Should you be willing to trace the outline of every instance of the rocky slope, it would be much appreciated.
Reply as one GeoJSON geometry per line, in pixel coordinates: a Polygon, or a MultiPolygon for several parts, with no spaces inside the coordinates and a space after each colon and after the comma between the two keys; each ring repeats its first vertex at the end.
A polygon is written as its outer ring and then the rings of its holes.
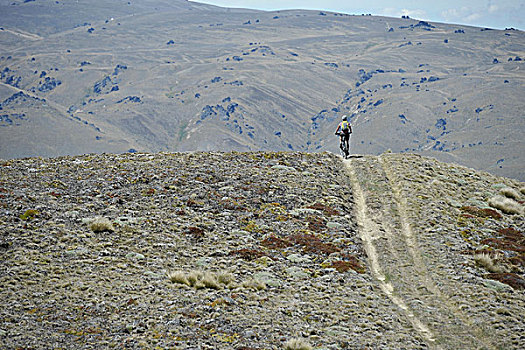
{"type": "Polygon", "coordinates": [[[416,19],[367,16],[302,10],[271,12],[221,8],[182,0],[90,1],[18,0],[0,0],[0,158],[71,155],[100,152],[120,153],[135,150],[143,152],[206,151],[338,151],[333,133],[342,114],[348,114],[354,127],[352,145],[355,152],[378,155],[390,149],[396,152],[414,152],[524,181],[523,135],[525,36],[520,30],[496,30],[422,21],[416,19]]]}
{"type": "Polygon", "coordinates": [[[387,154],[354,158],[345,161],[329,153],[231,153],[217,153],[90,155],[50,159],[32,158],[0,162],[0,348],[113,348],[260,349],[299,348],[298,343],[306,344],[304,348],[327,349],[401,348],[470,349],[523,349],[525,329],[525,246],[523,213],[524,183],[413,155],[387,154]]]}

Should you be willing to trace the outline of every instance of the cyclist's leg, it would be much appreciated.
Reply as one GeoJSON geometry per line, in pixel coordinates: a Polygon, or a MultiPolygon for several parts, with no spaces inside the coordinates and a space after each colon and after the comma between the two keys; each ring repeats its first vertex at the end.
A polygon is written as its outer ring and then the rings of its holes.
{"type": "Polygon", "coordinates": [[[349,134],[347,134],[344,136],[345,148],[345,157],[347,158],[349,155],[349,134]]]}

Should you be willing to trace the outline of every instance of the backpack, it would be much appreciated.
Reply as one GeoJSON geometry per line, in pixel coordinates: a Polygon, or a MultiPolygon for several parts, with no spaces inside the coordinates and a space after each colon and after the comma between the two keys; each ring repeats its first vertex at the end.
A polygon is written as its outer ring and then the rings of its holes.
{"type": "Polygon", "coordinates": [[[342,121],[341,126],[341,132],[342,132],[346,134],[351,133],[351,127],[348,121],[342,121]]]}

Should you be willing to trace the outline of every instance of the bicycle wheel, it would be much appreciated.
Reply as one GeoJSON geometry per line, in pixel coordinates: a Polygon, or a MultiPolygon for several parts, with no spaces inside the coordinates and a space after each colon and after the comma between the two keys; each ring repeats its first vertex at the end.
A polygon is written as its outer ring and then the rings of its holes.
{"type": "Polygon", "coordinates": [[[340,153],[343,158],[347,157],[346,156],[346,151],[347,153],[344,141],[341,141],[340,146],[340,153]]]}

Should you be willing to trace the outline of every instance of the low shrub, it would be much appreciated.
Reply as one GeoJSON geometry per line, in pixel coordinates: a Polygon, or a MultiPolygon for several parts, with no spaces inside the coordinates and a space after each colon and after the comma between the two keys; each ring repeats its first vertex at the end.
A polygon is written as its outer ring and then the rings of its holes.
{"type": "Polygon", "coordinates": [[[513,273],[492,273],[485,275],[485,278],[495,280],[508,285],[515,289],[520,290],[521,290],[525,289],[525,280],[518,275],[513,273]]]}
{"type": "Polygon", "coordinates": [[[287,240],[279,238],[273,235],[272,235],[262,240],[261,245],[267,248],[274,249],[280,249],[289,247],[293,245],[292,243],[287,240]]]}
{"type": "Polygon", "coordinates": [[[330,216],[337,216],[341,214],[335,209],[321,203],[318,202],[314,204],[307,207],[307,208],[322,211],[325,215],[330,216]]]}
{"type": "Polygon", "coordinates": [[[252,249],[248,249],[244,248],[245,249],[235,250],[230,252],[229,255],[235,255],[241,257],[241,258],[249,261],[254,260],[266,255],[265,253],[259,250],[252,249]]]}
{"type": "Polygon", "coordinates": [[[477,217],[486,218],[491,218],[496,219],[498,220],[502,218],[502,215],[498,212],[496,210],[488,208],[484,208],[484,209],[472,206],[465,206],[460,208],[462,211],[466,213],[477,217]]]}
{"type": "Polygon", "coordinates": [[[340,252],[340,249],[334,245],[330,243],[326,243],[322,242],[319,238],[311,234],[296,234],[291,236],[290,237],[290,241],[296,244],[303,246],[303,250],[306,252],[318,254],[323,255],[329,255],[336,252],[340,252]]]}

